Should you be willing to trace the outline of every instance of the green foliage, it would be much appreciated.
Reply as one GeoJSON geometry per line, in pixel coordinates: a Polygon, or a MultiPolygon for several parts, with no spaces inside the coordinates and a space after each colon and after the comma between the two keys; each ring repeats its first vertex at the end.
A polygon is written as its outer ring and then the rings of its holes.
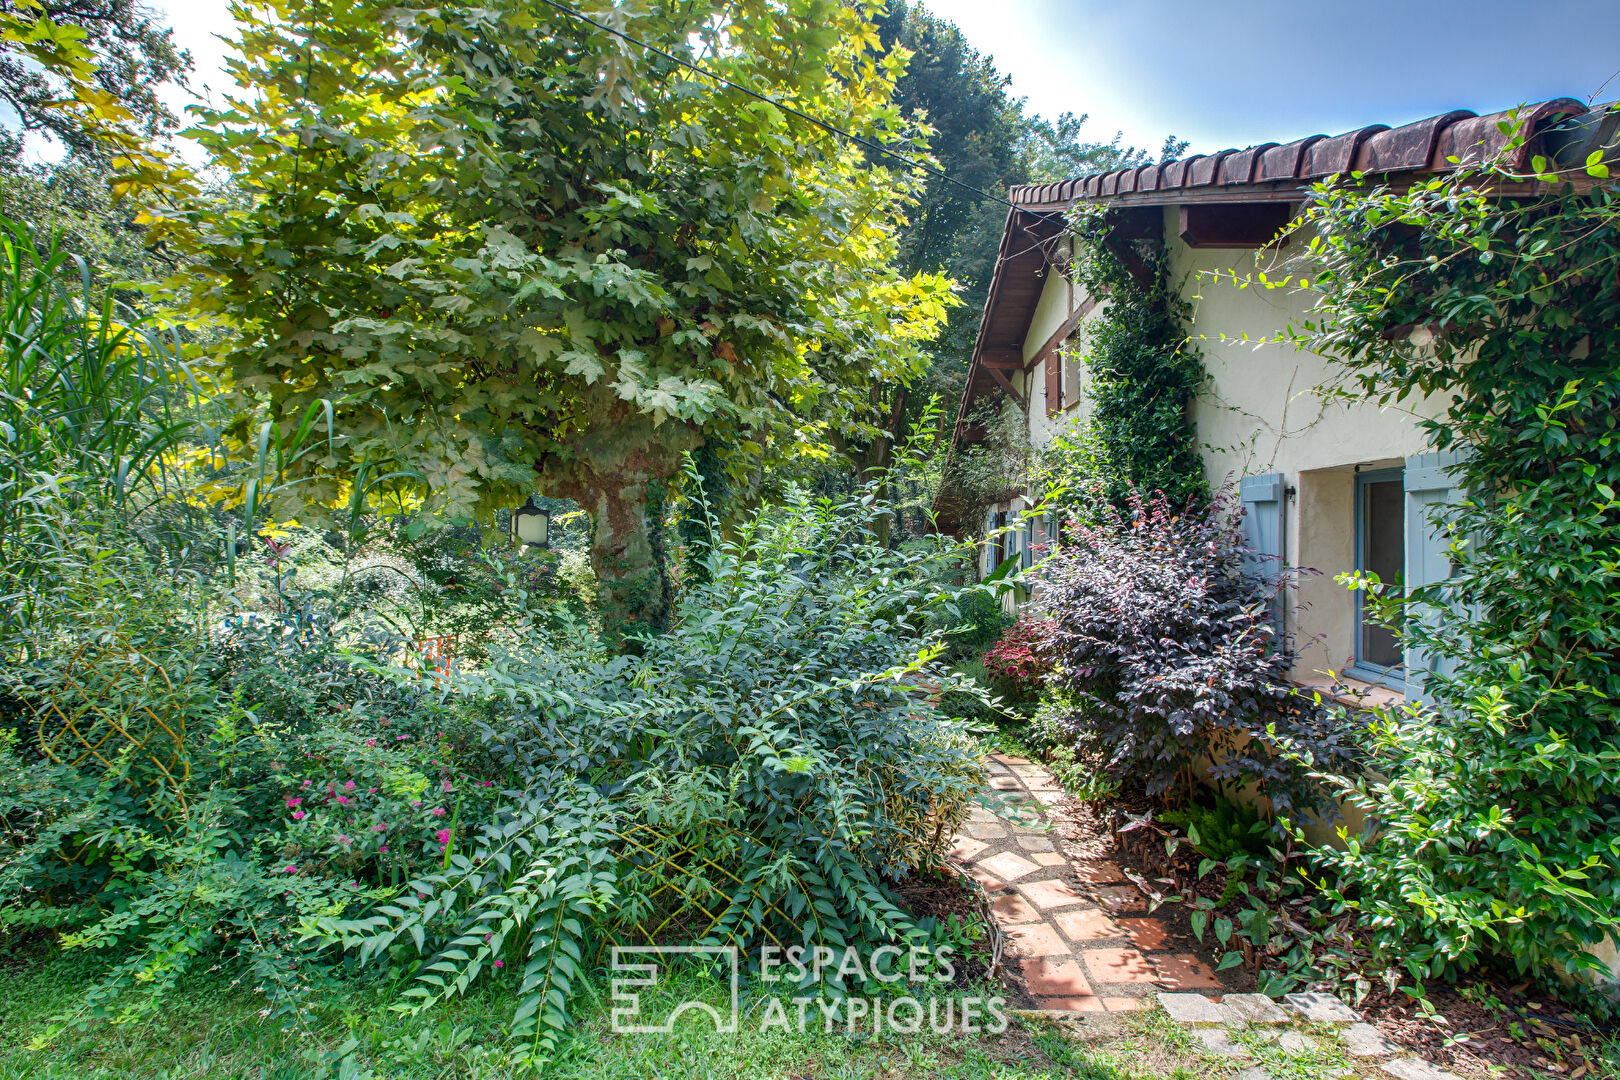
{"type": "Polygon", "coordinates": [[[1426,398],[1442,410],[1424,425],[1435,448],[1461,452],[1450,473],[1466,496],[1438,510],[1456,569],[1450,580],[1404,593],[1363,581],[1412,646],[1433,658],[1425,692],[1432,705],[1387,711],[1375,730],[1373,779],[1346,792],[1378,822],[1378,829],[1320,857],[1343,881],[1335,894],[1357,911],[1385,963],[1400,962],[1413,977],[1452,975],[1490,959],[1533,974],[1601,966],[1588,949],[1620,938],[1620,772],[1614,741],[1620,674],[1614,661],[1620,617],[1620,500],[1620,299],[1612,271],[1620,257],[1620,190],[1597,169],[1556,174],[1542,161],[1548,188],[1534,198],[1493,199],[1489,187],[1515,178],[1499,165],[1463,168],[1399,191],[1350,176],[1319,188],[1303,220],[1313,234],[1304,251],[1317,308],[1298,330],[1302,342],[1339,360],[1347,393],[1390,405],[1426,398]]]}
{"type": "Polygon", "coordinates": [[[140,308],[146,299],[132,286],[162,280],[174,271],[173,261],[146,248],[144,230],[136,224],[134,207],[115,204],[111,193],[112,167],[94,158],[73,154],[58,162],[24,164],[20,159],[8,162],[0,151],[0,216],[26,225],[35,237],[57,237],[56,246],[85,260],[94,271],[97,289],[113,288],[118,301],[140,308]]]}
{"type": "Polygon", "coordinates": [[[1181,830],[1207,857],[1224,862],[1236,856],[1245,855],[1255,858],[1264,857],[1269,846],[1270,827],[1253,808],[1223,799],[1217,799],[1210,805],[1192,803],[1182,808],[1165,810],[1157,813],[1157,820],[1164,824],[1181,830]]]}
{"type": "Polygon", "coordinates": [[[177,120],[158,95],[165,82],[182,81],[191,66],[190,55],[174,46],[172,29],[162,27],[155,12],[143,5],[115,0],[17,0],[0,13],[0,101],[6,103],[23,132],[41,132],[81,155],[100,156],[108,149],[69,112],[59,106],[64,94],[62,72],[22,45],[27,41],[60,40],[82,56],[84,82],[129,112],[132,128],[149,137],[175,130],[177,120]]]}
{"type": "MultiPolygon", "coordinates": [[[[233,72],[249,85],[279,88],[204,114],[199,140],[238,179],[248,206],[236,211],[201,203],[156,215],[154,231],[196,253],[193,302],[233,328],[224,359],[244,404],[264,398],[284,434],[311,408],[328,402],[336,426],[328,453],[295,463],[306,483],[287,497],[286,517],[342,501],[353,478],[389,462],[411,473],[430,510],[467,518],[541,491],[577,500],[594,518],[592,561],[618,623],[657,623],[665,613],[650,494],[678,472],[682,453],[718,436],[737,472],[820,448],[833,432],[861,431],[871,381],[910,378],[951,297],[937,273],[903,277],[890,269],[899,214],[914,181],[832,135],[534,0],[470,6],[376,0],[322,12],[246,13],[233,72]]],[[[627,32],[874,141],[914,150],[888,100],[900,58],[879,56],[865,7],[817,0],[806,5],[754,4],[734,19],[712,4],[661,2],[624,17],[604,4],[583,5],[627,32]]]]}
{"type": "Polygon", "coordinates": [[[107,296],[95,297],[90,266],[53,245],[41,250],[25,228],[0,218],[0,602],[0,631],[37,622],[47,564],[70,547],[69,537],[81,524],[107,517],[127,523],[157,501],[164,484],[164,460],[192,431],[191,417],[183,410],[184,373],[167,342],[107,296]]]}
{"type": "Polygon", "coordinates": [[[1133,489],[1150,494],[1160,490],[1176,504],[1208,497],[1191,414],[1191,404],[1206,380],[1201,358],[1185,331],[1191,310],[1171,281],[1167,250],[1160,241],[1117,239],[1106,211],[1088,205],[1072,212],[1075,253],[1072,275],[1088,296],[1108,298],[1100,313],[1086,323],[1084,361],[1090,369],[1087,448],[1106,462],[1106,467],[1081,482],[1100,486],[1108,502],[1123,509],[1133,489]]]}
{"type": "Polygon", "coordinates": [[[946,620],[949,633],[949,644],[946,657],[952,660],[975,660],[984,654],[1013,622],[1013,617],[1005,612],[993,593],[983,590],[969,590],[958,594],[946,620]]]}
{"type": "Polygon", "coordinates": [[[889,510],[867,493],[841,505],[799,496],[780,509],[762,511],[706,552],[704,583],[684,593],[668,632],[642,641],[639,655],[609,655],[563,635],[519,639],[480,670],[454,679],[455,695],[484,705],[484,750],[512,774],[512,801],[482,825],[471,849],[449,855],[444,869],[411,878],[403,894],[365,918],[318,920],[325,933],[371,959],[403,946],[423,957],[408,1004],[413,1011],[465,993],[499,963],[523,967],[523,988],[512,1030],[527,1047],[550,1054],[565,1028],[584,969],[610,944],[679,934],[682,941],[722,944],[845,944],[926,940],[930,932],[899,909],[890,886],[911,872],[936,865],[983,779],[973,743],[960,724],[942,719],[922,699],[928,688],[959,682],[931,662],[944,635],[930,628],[930,609],[945,601],[934,579],[963,553],[941,538],[929,550],[892,551],[877,541],[874,522],[889,510]]]}

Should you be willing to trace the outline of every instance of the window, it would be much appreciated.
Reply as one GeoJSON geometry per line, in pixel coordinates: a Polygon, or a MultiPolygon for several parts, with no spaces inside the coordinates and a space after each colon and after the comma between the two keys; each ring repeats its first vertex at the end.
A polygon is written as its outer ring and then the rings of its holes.
{"type": "MultiPolygon", "coordinates": [[[[1402,469],[1361,470],[1356,476],[1355,507],[1355,570],[1377,577],[1386,586],[1402,587],[1405,575],[1405,500],[1402,469]]],[[[1403,667],[1403,649],[1397,630],[1374,622],[1363,592],[1356,592],[1354,662],[1348,673],[1359,678],[1399,685],[1403,667]]]]}

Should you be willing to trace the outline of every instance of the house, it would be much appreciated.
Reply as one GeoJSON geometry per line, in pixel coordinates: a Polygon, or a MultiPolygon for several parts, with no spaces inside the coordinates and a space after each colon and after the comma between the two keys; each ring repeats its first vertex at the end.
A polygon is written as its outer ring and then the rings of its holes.
{"type": "MultiPolygon", "coordinates": [[[[1335,137],[1315,136],[1010,190],[1010,210],[953,435],[953,451],[987,437],[974,420],[987,400],[1012,400],[1021,411],[1033,446],[1087,416],[1087,369],[1082,360],[1087,323],[1106,311],[1108,297],[1086,295],[1061,270],[1069,254],[1063,212],[1080,201],[1104,204],[1119,237],[1163,239],[1173,284],[1193,306],[1191,332],[1209,377],[1192,410],[1206,477],[1213,488],[1232,481],[1240,490],[1249,545],[1258,559],[1321,571],[1300,581],[1285,616],[1297,650],[1294,681],[1328,687],[1342,677],[1359,695],[1381,700],[1420,695],[1429,661],[1365,615],[1357,594],[1335,581],[1335,575],[1359,569],[1414,586],[1450,575],[1449,541],[1430,525],[1429,506],[1459,497],[1446,470],[1448,459],[1430,449],[1418,420],[1442,414],[1444,402],[1431,400],[1394,407],[1330,400],[1321,391],[1335,376],[1328,358],[1282,345],[1254,346],[1304,315],[1308,302],[1300,292],[1240,288],[1208,277],[1210,271],[1254,272],[1256,252],[1268,248],[1284,258],[1306,240],[1278,233],[1295,216],[1312,185],[1334,174],[1358,170],[1397,186],[1502,151],[1508,139],[1498,124],[1509,116],[1455,111],[1398,127],[1368,126],[1335,137]]],[[[1590,145],[1563,120],[1588,113],[1585,104],[1560,98],[1517,112],[1531,138],[1515,152],[1521,168],[1537,153],[1562,161],[1590,145]]],[[[1021,519],[1027,500],[1016,491],[990,506],[958,511],[980,515],[974,524],[1018,526],[983,553],[986,571],[1010,553],[1021,553],[1026,566],[1048,529],[1044,521],[1021,519]]]]}

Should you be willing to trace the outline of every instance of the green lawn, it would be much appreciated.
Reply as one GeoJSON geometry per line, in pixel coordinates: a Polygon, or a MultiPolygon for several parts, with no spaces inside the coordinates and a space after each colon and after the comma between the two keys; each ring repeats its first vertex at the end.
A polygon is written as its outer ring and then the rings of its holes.
{"type": "MultiPolygon", "coordinates": [[[[22,966],[9,963],[0,984],[0,1080],[145,1080],[149,1078],[242,1078],[246,1080],[305,1080],[317,1077],[389,1080],[509,1077],[522,1073],[507,1058],[503,1027],[512,1005],[509,987],[492,986],[461,1002],[417,1018],[389,1012],[391,992],[379,983],[358,980],[321,989],[304,1018],[275,1020],[261,1015],[262,999],[221,972],[194,979],[137,1022],[67,1032],[45,1047],[35,1044],[51,1018],[70,1009],[91,973],[82,960],[57,956],[22,966]],[[352,1039],[358,1044],[345,1061],[334,1052],[352,1039]]],[[[1203,1061],[1157,1013],[1131,1014],[1085,1044],[1045,1023],[1016,1021],[1000,1035],[870,1035],[868,1030],[760,1031],[758,999],[736,1035],[717,1034],[705,1020],[691,1018],[670,1035],[617,1035],[611,1032],[605,982],[583,1006],[577,1032],[539,1076],[585,1080],[645,1078],[745,1078],[749,1080],[901,1080],[907,1078],[950,1080],[1162,1080],[1223,1075],[1225,1067],[1203,1061]]],[[[688,976],[649,998],[650,1007],[690,996],[723,1002],[718,985],[688,976]]]]}

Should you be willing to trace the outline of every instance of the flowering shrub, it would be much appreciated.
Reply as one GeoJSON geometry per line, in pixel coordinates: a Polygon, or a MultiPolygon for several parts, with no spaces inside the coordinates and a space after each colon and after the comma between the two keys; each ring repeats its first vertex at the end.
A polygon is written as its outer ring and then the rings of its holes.
{"type": "Polygon", "coordinates": [[[1348,743],[1323,710],[1292,692],[1283,680],[1290,658],[1275,638],[1268,607],[1278,587],[1243,573],[1240,519],[1229,487],[1206,506],[1173,507],[1161,493],[1148,500],[1132,492],[1129,517],[1105,508],[1098,524],[1072,526],[1059,550],[1039,568],[1040,604],[1049,619],[1050,649],[1058,666],[1052,678],[1068,700],[1044,725],[1050,737],[1084,744],[1117,772],[1140,779],[1149,793],[1181,798],[1207,762],[1210,777],[1226,785],[1254,782],[1279,811],[1320,801],[1319,787],[1279,748],[1268,727],[1325,762],[1346,757],[1348,743]]]}
{"type": "Polygon", "coordinates": [[[1049,652],[1050,629],[1045,620],[1023,619],[1006,631],[995,645],[983,658],[983,665],[988,676],[1000,691],[1014,698],[1027,699],[1038,694],[1043,681],[1052,668],[1049,652]]]}

